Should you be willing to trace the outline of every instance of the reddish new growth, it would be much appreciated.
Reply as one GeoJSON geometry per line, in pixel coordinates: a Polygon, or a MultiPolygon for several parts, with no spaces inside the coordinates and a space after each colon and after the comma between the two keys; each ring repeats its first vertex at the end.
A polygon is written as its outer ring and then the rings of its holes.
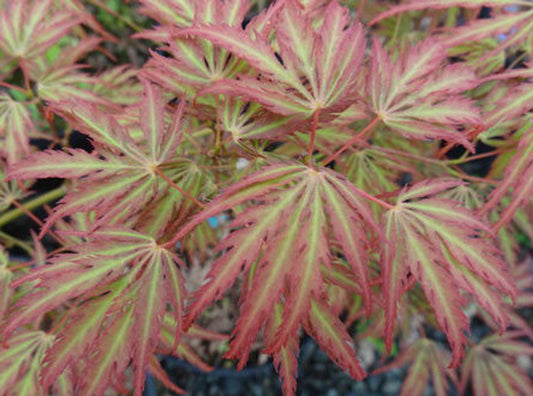
{"type": "Polygon", "coordinates": [[[255,0],[140,0],[140,9],[124,4],[118,13],[100,1],[88,2],[135,31],[130,40],[152,40],[154,48],[144,66],[117,65],[96,72],[88,66],[95,51],[109,55],[101,44],[117,41],[78,0],[0,0],[0,152],[1,156],[0,227],[24,214],[40,225],[40,234],[26,241],[0,231],[0,396],[103,395],[109,388],[142,396],[147,371],[178,394],[185,392],[170,381],[156,356],[173,354],[209,371],[189,342],[192,337],[229,342],[224,357],[236,360],[240,370],[257,349],[271,356],[286,396],[296,395],[300,336],[308,333],[336,364],[358,381],[366,377],[368,365],[357,358],[357,342],[369,336],[383,340],[387,352],[398,346],[401,354],[378,371],[411,364],[401,395],[421,396],[431,378],[437,396],[445,396],[451,386],[478,396],[525,396],[533,394],[532,383],[515,362],[518,355],[533,355],[524,337],[533,338],[533,330],[516,309],[533,306],[531,262],[518,238],[533,240],[533,66],[529,61],[533,47],[533,3],[525,0],[469,1],[454,0],[358,1],[352,10],[335,0],[278,0],[263,10],[255,0]],[[197,324],[205,312],[232,288],[238,288],[239,315],[230,334],[217,334],[197,324]],[[496,332],[482,340],[469,337],[470,320],[475,316],[496,332]],[[32,186],[40,178],[60,178],[60,188],[34,196],[32,186]],[[90,141],[85,150],[71,146],[73,131],[82,132],[90,141]],[[448,339],[448,346],[431,339],[428,328],[440,329],[448,339]],[[206,276],[194,291],[190,277],[198,265],[206,276]],[[44,223],[30,212],[41,206],[49,213],[44,223]],[[12,254],[24,250],[30,262],[16,262],[12,254]],[[48,142],[43,150],[33,145],[37,138],[48,142]],[[146,21],[145,31],[132,20],[146,21]],[[483,169],[471,165],[485,161],[483,169]]]}

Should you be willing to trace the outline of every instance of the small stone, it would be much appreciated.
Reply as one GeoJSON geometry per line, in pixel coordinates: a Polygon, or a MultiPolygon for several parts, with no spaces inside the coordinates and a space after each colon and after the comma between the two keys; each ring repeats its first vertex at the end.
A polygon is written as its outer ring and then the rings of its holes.
{"type": "Polygon", "coordinates": [[[334,389],[329,389],[327,393],[327,396],[339,396],[337,391],[334,389]]]}
{"type": "Polygon", "coordinates": [[[398,381],[388,381],[384,384],[383,388],[383,392],[387,395],[395,395],[399,394],[401,387],[402,383],[398,381]]]}

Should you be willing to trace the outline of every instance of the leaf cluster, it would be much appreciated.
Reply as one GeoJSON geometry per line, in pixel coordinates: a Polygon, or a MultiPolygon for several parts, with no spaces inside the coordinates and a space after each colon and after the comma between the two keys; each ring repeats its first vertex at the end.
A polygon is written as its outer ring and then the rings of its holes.
{"type": "Polygon", "coordinates": [[[440,396],[453,386],[464,394],[471,388],[476,396],[533,394],[533,386],[517,362],[519,355],[531,356],[532,327],[520,309],[531,307],[533,283],[531,252],[523,241],[533,240],[533,63],[533,3],[525,0],[462,1],[458,0],[393,1],[279,0],[265,7],[261,0],[143,0],[124,17],[101,1],[55,0],[0,0],[0,169],[0,228],[23,215],[40,228],[22,238],[0,230],[0,395],[103,395],[110,388],[142,395],[147,371],[178,394],[185,392],[170,381],[157,358],[159,354],[173,354],[209,370],[190,342],[193,337],[228,343],[224,355],[242,369],[256,350],[270,356],[280,377],[284,396],[296,395],[300,336],[305,332],[345,371],[358,381],[374,369],[357,356],[358,343],[368,336],[383,338],[386,352],[399,345],[400,355],[377,371],[411,364],[401,395],[421,395],[429,381],[440,396]],[[150,40],[152,47],[143,66],[117,64],[105,45],[123,41],[105,30],[90,11],[97,7],[100,20],[108,13],[136,31],[128,41],[150,40]],[[228,334],[218,334],[205,317],[228,294],[239,313],[228,334]],[[495,332],[480,340],[469,334],[474,317],[495,332]],[[144,30],[129,18],[138,12],[156,22],[144,30]],[[105,70],[90,66],[95,54],[109,57],[105,70]],[[59,180],[54,189],[40,192],[38,179],[59,180]],[[433,339],[427,328],[442,330],[448,345],[433,339]],[[82,148],[72,143],[79,133],[87,142],[82,148]],[[42,207],[46,220],[31,212],[42,207]]]}

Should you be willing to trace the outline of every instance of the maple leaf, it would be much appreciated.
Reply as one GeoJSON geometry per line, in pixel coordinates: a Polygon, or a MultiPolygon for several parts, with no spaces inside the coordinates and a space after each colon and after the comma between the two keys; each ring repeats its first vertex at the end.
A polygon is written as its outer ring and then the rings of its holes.
{"type": "Polygon", "coordinates": [[[5,341],[0,349],[0,396],[11,396],[28,395],[43,396],[46,394],[39,382],[39,374],[44,354],[51,342],[51,338],[46,333],[39,331],[25,331],[17,334],[5,341]]]}
{"type": "Polygon", "coordinates": [[[366,89],[369,99],[369,105],[376,118],[392,129],[407,137],[417,139],[441,139],[461,144],[470,149],[472,145],[464,134],[457,131],[457,125],[478,125],[482,123],[479,112],[473,101],[460,94],[476,86],[478,82],[472,70],[461,64],[445,65],[446,55],[445,47],[436,39],[428,39],[415,45],[401,58],[393,61],[387,54],[379,40],[375,39],[373,43],[373,49],[366,89]]]}
{"type": "Polygon", "coordinates": [[[250,6],[248,0],[231,0],[227,1],[213,0],[205,0],[193,2],[186,0],[140,0],[143,6],[141,11],[145,14],[160,22],[163,25],[172,25],[180,27],[187,27],[198,21],[205,23],[217,23],[240,24],[250,6]]]}
{"type": "Polygon", "coordinates": [[[121,65],[104,71],[98,75],[98,79],[99,83],[91,86],[94,92],[100,97],[106,98],[115,104],[123,104],[130,105],[138,103],[138,98],[142,96],[142,88],[137,82],[136,78],[138,71],[134,68],[128,65],[121,65]]]}
{"type": "Polygon", "coordinates": [[[485,213],[498,204],[512,188],[511,202],[505,207],[498,220],[493,227],[496,230],[510,221],[518,209],[530,200],[533,195],[533,122],[528,120],[521,129],[521,135],[516,152],[505,169],[504,178],[492,192],[489,196],[489,200],[485,204],[479,213],[485,213]]]}
{"type": "Polygon", "coordinates": [[[474,396],[522,396],[531,395],[533,391],[533,385],[529,376],[520,367],[516,362],[517,357],[521,355],[528,356],[533,356],[533,349],[530,344],[520,341],[521,332],[507,332],[504,336],[494,335],[484,338],[480,343],[469,350],[462,368],[460,389],[462,394],[465,394],[467,384],[471,382],[474,396]]]}
{"type": "MultiPolygon", "coordinates": [[[[176,188],[180,188],[159,170],[168,161],[189,160],[176,156],[175,150],[182,137],[182,107],[176,111],[169,126],[165,128],[165,113],[160,91],[154,86],[145,82],[145,94],[140,104],[140,125],[143,135],[143,145],[134,141],[127,129],[120,125],[111,115],[105,114],[90,104],[64,103],[56,110],[74,126],[91,137],[99,155],[93,155],[78,149],[50,150],[35,153],[25,160],[18,162],[9,172],[9,178],[26,179],[56,177],[76,179],[83,178],[82,182],[61,200],[41,232],[42,236],[53,222],[59,218],[80,211],[99,210],[102,217],[96,225],[112,218],[133,214],[164,192],[168,191],[169,184],[176,188]]],[[[181,193],[194,200],[186,191],[180,189],[181,193]]]]}
{"type": "Polygon", "coordinates": [[[72,300],[73,304],[66,314],[66,324],[56,336],[43,361],[42,380],[45,387],[51,385],[68,366],[74,374],[78,360],[88,359],[90,364],[85,375],[75,377],[76,388],[80,394],[102,395],[107,387],[116,380],[116,376],[133,360],[135,395],[141,395],[144,384],[145,370],[157,345],[164,314],[169,306],[175,319],[173,333],[177,343],[181,332],[181,314],[185,295],[182,277],[177,266],[181,263],[175,255],[157,245],[151,237],[129,230],[106,229],[93,233],[89,241],[70,248],[74,253],[61,254],[50,259],[48,265],[36,268],[12,283],[13,288],[35,280],[33,291],[17,301],[3,330],[5,335],[72,300]]]}
{"type": "Polygon", "coordinates": [[[394,183],[394,179],[398,179],[402,173],[407,175],[412,171],[411,167],[400,159],[391,156],[371,148],[366,148],[350,154],[343,161],[346,167],[345,173],[348,179],[358,187],[369,193],[377,195],[385,191],[390,191],[395,190],[398,186],[394,183]]]}
{"type": "Polygon", "coordinates": [[[464,26],[444,30],[447,37],[442,40],[449,46],[459,45],[471,41],[478,41],[490,37],[496,37],[502,34],[508,35],[490,54],[496,53],[527,40],[531,43],[532,37],[530,33],[533,28],[533,8],[530,2],[518,0],[491,0],[487,1],[481,0],[468,1],[460,0],[412,0],[403,4],[392,7],[387,11],[374,18],[368,25],[373,25],[384,19],[409,11],[433,9],[445,9],[454,7],[473,8],[478,8],[482,6],[493,8],[494,15],[490,18],[471,21],[464,26]]]}
{"type": "Polygon", "coordinates": [[[8,269],[9,258],[3,246],[0,246],[0,323],[3,321],[5,312],[6,312],[10,302],[12,293],[9,286],[13,278],[13,273],[8,269]]]}
{"type": "Polygon", "coordinates": [[[394,361],[374,371],[373,375],[388,371],[405,365],[411,363],[406,379],[403,382],[401,392],[399,396],[421,396],[429,385],[429,380],[431,379],[434,391],[437,396],[444,396],[448,395],[448,384],[447,377],[456,382],[457,379],[453,371],[444,367],[443,361],[447,359],[447,353],[435,342],[426,338],[421,338],[409,346],[394,359],[394,361]]]}
{"type": "Polygon", "coordinates": [[[4,140],[2,147],[3,155],[7,160],[8,164],[12,164],[27,156],[30,152],[29,137],[29,133],[35,129],[28,109],[22,104],[14,100],[6,93],[0,91],[0,135],[4,140]]]}
{"type": "Polygon", "coordinates": [[[9,181],[9,182],[5,180],[6,176],[5,169],[6,171],[6,165],[4,161],[0,160],[0,211],[3,211],[10,207],[13,203],[13,200],[19,200],[25,197],[26,194],[17,183],[13,181],[9,181]]]}
{"type": "Polygon", "coordinates": [[[30,79],[36,83],[34,90],[39,97],[47,103],[56,103],[62,101],[77,101],[88,102],[111,109],[113,109],[112,104],[103,97],[93,92],[87,88],[103,82],[97,77],[91,76],[87,73],[81,73],[80,70],[87,67],[86,65],[76,64],[81,58],[86,57],[88,53],[95,50],[97,46],[101,43],[101,39],[94,37],[87,37],[77,41],[72,44],[58,49],[57,59],[49,59],[44,56],[35,61],[27,62],[25,65],[30,79]]]}
{"type": "Polygon", "coordinates": [[[112,104],[107,100],[86,89],[80,88],[84,85],[88,86],[102,82],[98,78],[90,76],[84,73],[80,73],[79,69],[83,67],[79,65],[71,65],[63,67],[54,66],[50,69],[38,74],[34,78],[40,98],[51,103],[55,102],[80,100],[89,103],[102,106],[112,107],[112,104]]]}
{"type": "Polygon", "coordinates": [[[233,139],[238,143],[243,139],[264,138],[274,138],[278,136],[286,134],[289,123],[294,117],[276,115],[264,110],[260,104],[256,103],[244,102],[237,99],[228,98],[224,101],[223,105],[218,108],[217,114],[223,129],[232,135],[233,139]]]}
{"type": "Polygon", "coordinates": [[[313,20],[308,14],[303,14],[297,2],[290,0],[283,3],[278,10],[275,28],[280,60],[265,36],[258,34],[253,38],[250,29],[244,30],[239,26],[217,25],[196,25],[190,28],[176,30],[175,37],[193,36],[207,39],[245,60],[258,72],[265,76],[258,81],[256,75],[239,75],[238,79],[223,79],[212,84],[204,93],[224,93],[231,96],[239,96],[247,100],[259,103],[272,112],[287,116],[296,115],[307,118],[319,111],[326,113],[338,112],[349,106],[357,88],[357,77],[363,57],[361,56],[365,43],[362,26],[358,23],[350,25],[349,10],[332,1],[324,11],[324,17],[320,27],[315,29],[313,25],[313,20]],[[342,58],[337,55],[343,53],[342,58]]]}
{"type": "Polygon", "coordinates": [[[81,18],[81,23],[92,28],[96,32],[104,38],[110,42],[117,42],[118,40],[113,35],[106,31],[104,27],[102,26],[91,12],[85,8],[84,3],[80,0],[60,0],[61,6],[62,6],[70,10],[81,18]]]}
{"type": "Polygon", "coordinates": [[[385,12],[380,14],[372,20],[369,24],[372,25],[384,19],[404,12],[420,10],[431,8],[434,9],[444,9],[454,7],[472,8],[476,9],[482,6],[506,6],[522,3],[520,0],[457,0],[410,0],[402,4],[394,6],[385,12]]]}
{"type": "MultiPolygon", "coordinates": [[[[297,334],[293,334],[281,348],[273,354],[273,358],[274,366],[280,377],[282,384],[283,396],[294,396],[295,394],[297,385],[296,380],[297,374],[296,370],[298,365],[297,360],[299,349],[299,342],[297,334]]],[[[265,341],[268,344],[272,344],[282,325],[283,319],[283,309],[282,305],[277,303],[272,316],[266,324],[265,341]]]]}
{"type": "MultiPolygon", "coordinates": [[[[523,119],[523,116],[528,113],[533,106],[533,84],[524,81],[521,85],[512,85],[503,87],[499,86],[494,88],[504,89],[504,94],[491,106],[490,110],[486,116],[486,123],[488,127],[495,128],[499,128],[507,126],[523,119]]],[[[489,133],[490,129],[486,132],[489,133]]]]}
{"type": "MultiPolygon", "coordinates": [[[[253,340],[266,320],[278,329],[265,349],[284,361],[284,365],[294,361],[289,355],[294,353],[294,335],[301,324],[339,365],[356,378],[362,378],[364,374],[353,354],[352,347],[347,342],[349,336],[324,299],[324,282],[320,267],[331,267],[332,242],[344,256],[355,274],[368,311],[371,305],[370,280],[367,264],[368,233],[376,229],[370,210],[363,200],[363,194],[340,175],[325,168],[316,170],[296,163],[279,163],[262,169],[230,187],[190,221],[181,228],[168,246],[182,238],[202,222],[220,212],[252,200],[254,204],[238,215],[229,226],[233,231],[218,245],[217,250],[225,252],[214,263],[207,277],[208,281],[194,295],[185,320],[186,328],[211,303],[222,296],[242,271],[250,277],[249,286],[245,289],[241,311],[226,358],[240,358],[239,366],[244,367],[253,340]],[[277,325],[275,306],[281,299],[285,301],[281,323],[277,325]]],[[[295,374],[295,367],[283,368],[284,376],[295,374]]]]}
{"type": "Polygon", "coordinates": [[[466,338],[464,333],[468,328],[468,320],[462,310],[466,303],[465,297],[458,292],[458,287],[474,296],[481,306],[490,313],[503,331],[508,322],[501,299],[489,285],[514,297],[516,293],[514,284],[510,278],[495,246],[483,236],[481,232],[490,232],[489,228],[470,211],[463,208],[456,202],[450,199],[431,197],[461,183],[450,180],[431,180],[418,183],[399,195],[396,206],[384,215],[384,234],[388,242],[382,245],[382,252],[386,322],[386,343],[390,349],[396,318],[397,304],[412,278],[420,283],[436,315],[437,321],[448,337],[453,352],[451,366],[456,366],[460,363],[466,338]]]}
{"type": "MultiPolygon", "coordinates": [[[[512,267],[511,272],[518,291],[514,305],[506,307],[508,314],[511,328],[518,330],[528,337],[533,340],[533,329],[525,318],[519,314],[521,309],[533,306],[533,274],[531,270],[532,268],[533,260],[531,257],[527,257],[526,259],[512,267]]],[[[496,331],[499,328],[492,318],[484,312],[482,311],[479,313],[485,323],[496,331]]]]}
{"type": "Polygon", "coordinates": [[[18,0],[5,3],[0,13],[0,49],[13,58],[33,58],[44,53],[48,48],[63,37],[75,26],[81,22],[81,18],[72,12],[55,10],[51,12],[53,0],[18,0]]]}
{"type": "MultiPolygon", "coordinates": [[[[210,0],[193,3],[182,1],[169,3],[149,0],[145,0],[142,11],[163,24],[155,30],[141,33],[135,36],[167,43],[160,51],[151,52],[151,58],[142,72],[143,75],[178,94],[194,97],[199,89],[208,86],[213,82],[223,78],[232,78],[245,67],[245,62],[233,56],[224,49],[215,47],[208,40],[192,40],[184,38],[172,39],[172,32],[176,27],[185,28],[198,23],[213,24],[222,24],[230,26],[239,26],[244,18],[249,7],[248,0],[234,0],[228,1],[210,0]],[[161,50],[172,57],[160,55],[161,50]]],[[[213,107],[217,104],[208,101],[213,107]]]]}

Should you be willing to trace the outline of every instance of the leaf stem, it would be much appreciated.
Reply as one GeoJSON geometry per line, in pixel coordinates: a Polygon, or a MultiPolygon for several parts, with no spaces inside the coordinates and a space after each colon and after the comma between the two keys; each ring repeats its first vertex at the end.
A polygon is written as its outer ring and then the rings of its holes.
{"type": "MultiPolygon", "coordinates": [[[[436,157],[438,159],[440,159],[444,157],[456,144],[456,142],[448,142],[441,150],[437,152],[436,157]]],[[[473,129],[466,133],[466,136],[473,139],[477,137],[477,136],[486,129],[483,125],[478,125],[473,129]]]]}
{"type": "Polygon", "coordinates": [[[327,165],[336,159],[336,158],[360,139],[376,125],[380,121],[380,117],[376,116],[360,133],[355,136],[337,151],[326,159],[322,164],[323,167],[327,165]]]}
{"type": "Polygon", "coordinates": [[[0,86],[3,86],[10,89],[26,94],[27,92],[26,90],[22,88],[11,84],[6,82],[0,81],[0,86]]]}
{"type": "Polygon", "coordinates": [[[437,164],[444,166],[443,161],[435,159],[425,157],[411,153],[399,150],[388,148],[377,146],[367,146],[374,150],[382,152],[400,156],[417,160],[424,162],[430,163],[437,164]]]}
{"type": "Polygon", "coordinates": [[[190,194],[182,188],[175,183],[162,172],[159,168],[155,167],[154,171],[160,176],[172,187],[183,194],[185,196],[192,201],[198,206],[202,208],[206,208],[206,205],[190,194]]]}
{"type": "Polygon", "coordinates": [[[457,168],[446,167],[447,171],[453,175],[462,179],[471,181],[476,182],[485,183],[493,185],[498,185],[499,183],[498,181],[481,177],[472,176],[465,173],[459,169],[457,168]]]}
{"type": "Polygon", "coordinates": [[[36,216],[21,203],[16,200],[11,200],[12,204],[24,212],[24,214],[30,218],[32,220],[38,225],[42,228],[44,226],[43,222],[36,216]]]}
{"type": "Polygon", "coordinates": [[[483,153],[468,157],[463,157],[456,159],[444,161],[443,162],[450,165],[457,165],[477,160],[484,158],[493,156],[509,151],[503,148],[500,148],[489,152],[483,153]]]}
{"type": "Polygon", "coordinates": [[[354,187],[358,192],[360,194],[369,200],[370,200],[389,210],[393,209],[395,206],[388,203],[364,191],[354,186],[354,187]]]}
{"type": "Polygon", "coordinates": [[[318,125],[320,113],[320,109],[318,109],[314,112],[313,117],[309,145],[308,152],[310,163],[313,163],[313,156],[315,141],[316,132],[318,125]]]}

